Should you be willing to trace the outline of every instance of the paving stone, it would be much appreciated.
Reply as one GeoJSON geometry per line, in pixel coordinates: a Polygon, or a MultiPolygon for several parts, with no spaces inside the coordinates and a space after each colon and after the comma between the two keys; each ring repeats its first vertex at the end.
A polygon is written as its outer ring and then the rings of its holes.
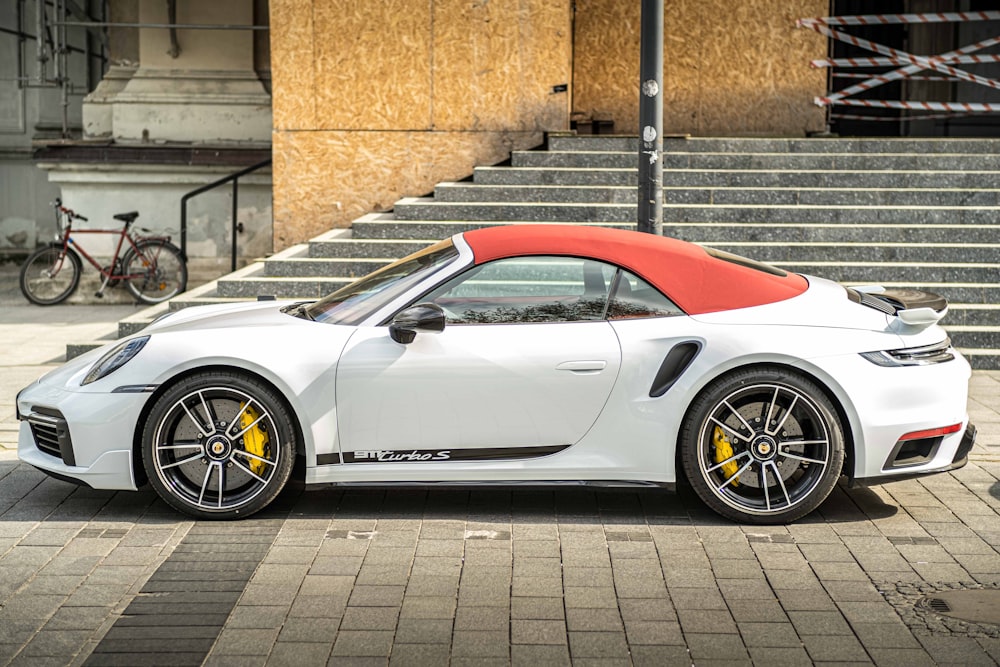
{"type": "Polygon", "coordinates": [[[568,636],[571,656],[575,665],[579,659],[589,658],[612,659],[628,659],[628,647],[624,633],[608,632],[569,632],[568,636]]]}
{"type": "Polygon", "coordinates": [[[801,642],[795,628],[791,623],[762,623],[746,622],[739,624],[739,631],[747,648],[761,647],[783,647],[796,648],[801,647],[801,642]]]}
{"type": "Polygon", "coordinates": [[[868,652],[877,667],[932,667],[936,664],[924,649],[879,648],[869,648],[868,652]]]}
{"type": "Polygon", "coordinates": [[[835,611],[789,611],[788,615],[791,622],[800,636],[817,635],[853,635],[851,627],[840,613],[835,611]]]}
{"type": "Polygon", "coordinates": [[[265,655],[269,653],[279,635],[279,630],[275,628],[265,630],[259,629],[234,629],[226,628],[220,633],[212,649],[212,654],[246,656],[265,655]]]}
{"type": "Polygon", "coordinates": [[[337,657],[389,657],[392,647],[394,632],[390,630],[342,630],[338,632],[336,640],[333,645],[332,656],[337,657]]]}
{"type": "Polygon", "coordinates": [[[728,603],[729,609],[734,619],[738,624],[746,622],[781,623],[789,621],[787,614],[777,600],[733,600],[728,603]]]}
{"type": "Polygon", "coordinates": [[[564,643],[560,645],[511,645],[511,663],[513,667],[537,667],[541,665],[555,667],[561,665],[569,667],[571,664],[568,646],[564,643]]]}
{"type": "Polygon", "coordinates": [[[510,638],[511,644],[566,644],[567,627],[565,622],[557,620],[511,620],[510,638]]]}
{"type": "Polygon", "coordinates": [[[690,634],[686,632],[685,636],[690,652],[691,657],[695,664],[700,664],[704,661],[713,660],[740,661],[749,661],[749,655],[739,635],[698,634],[694,633],[690,634]]]}
{"type": "Polygon", "coordinates": [[[304,665],[317,665],[326,663],[333,645],[331,643],[277,642],[268,657],[267,665],[275,667],[300,667],[304,665]]]}
{"type": "Polygon", "coordinates": [[[509,654],[509,641],[507,633],[488,630],[457,630],[453,633],[452,646],[452,656],[460,658],[506,658],[509,654]]]}
{"type": "MultiPolygon", "coordinates": [[[[451,651],[450,643],[426,643],[408,644],[397,640],[392,647],[392,652],[389,662],[390,667],[423,667],[427,665],[444,665],[448,663],[451,651]]],[[[334,664],[344,664],[345,660],[335,656],[330,662],[334,664]]]]}
{"type": "Polygon", "coordinates": [[[868,662],[868,656],[863,647],[853,635],[840,635],[834,636],[816,635],[802,636],[802,641],[811,658],[817,662],[868,662]]]}
{"type": "Polygon", "coordinates": [[[631,620],[625,622],[626,637],[630,646],[634,647],[638,645],[684,645],[683,637],[679,623],[671,621],[641,621],[631,620]]]}
{"type": "Polygon", "coordinates": [[[800,646],[798,647],[749,647],[750,657],[755,665],[774,665],[778,667],[806,667],[815,664],[810,658],[805,649],[800,646]]]}
{"type": "Polygon", "coordinates": [[[735,634],[738,632],[736,624],[727,610],[677,610],[678,618],[685,635],[693,633],[735,634]]]}

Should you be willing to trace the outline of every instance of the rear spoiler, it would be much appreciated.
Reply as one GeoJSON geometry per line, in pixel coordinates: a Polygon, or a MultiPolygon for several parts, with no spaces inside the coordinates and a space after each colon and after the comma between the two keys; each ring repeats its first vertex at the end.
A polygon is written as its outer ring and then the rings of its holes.
{"type": "Polygon", "coordinates": [[[948,300],[937,294],[926,291],[894,288],[889,290],[875,284],[848,288],[848,295],[851,300],[883,312],[898,319],[892,323],[904,327],[922,329],[939,322],[948,312],[948,300]]]}

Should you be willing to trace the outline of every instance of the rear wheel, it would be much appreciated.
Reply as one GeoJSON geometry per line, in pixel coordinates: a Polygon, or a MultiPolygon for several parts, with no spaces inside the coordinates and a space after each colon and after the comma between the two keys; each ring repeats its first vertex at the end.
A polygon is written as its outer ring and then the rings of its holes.
{"type": "Polygon", "coordinates": [[[29,256],[21,268],[19,282],[21,291],[28,300],[38,305],[54,305],[66,300],[76,289],[79,283],[82,267],[79,256],[58,244],[53,244],[39,249],[29,256]]]}
{"type": "Polygon", "coordinates": [[[200,519],[231,519],[247,517],[264,508],[278,495],[290,477],[294,461],[295,441],[290,414],[279,394],[254,378],[238,373],[212,372],[191,376],[178,382],[155,402],[145,426],[143,436],[143,461],[150,483],[163,500],[179,511],[200,519]]]}
{"type": "Polygon", "coordinates": [[[186,264],[179,249],[166,241],[155,239],[138,242],[137,247],[128,252],[122,261],[122,273],[129,277],[125,279],[126,288],[139,301],[153,304],[165,301],[186,290],[187,274],[186,264]]]}
{"type": "Polygon", "coordinates": [[[707,388],[694,402],[681,432],[681,460],[687,478],[701,499],[717,513],[740,522],[759,524],[791,522],[811,512],[825,500],[839,479],[844,457],[843,430],[835,409],[821,388],[809,379],[781,368],[760,367],[742,370],[721,378],[707,388]]]}

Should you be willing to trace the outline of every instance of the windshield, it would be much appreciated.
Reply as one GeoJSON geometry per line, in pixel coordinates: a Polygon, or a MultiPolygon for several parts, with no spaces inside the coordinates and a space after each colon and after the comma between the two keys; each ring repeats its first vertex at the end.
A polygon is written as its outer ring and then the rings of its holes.
{"type": "Polygon", "coordinates": [[[320,300],[306,307],[306,313],[313,320],[336,324],[355,325],[426,277],[453,261],[459,254],[449,238],[382,268],[334,292],[320,300]]]}

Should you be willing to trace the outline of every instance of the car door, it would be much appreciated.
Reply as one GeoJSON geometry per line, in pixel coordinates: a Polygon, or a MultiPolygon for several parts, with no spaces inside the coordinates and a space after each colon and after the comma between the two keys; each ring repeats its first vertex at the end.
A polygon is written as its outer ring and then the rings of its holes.
{"type": "Polygon", "coordinates": [[[457,460],[525,459],[555,453],[579,441],[598,418],[615,382],[622,361],[618,339],[606,318],[608,290],[616,267],[578,258],[537,257],[504,259],[473,268],[420,299],[439,304],[446,312],[447,324],[441,333],[420,333],[406,346],[391,340],[386,326],[362,328],[352,337],[340,361],[337,378],[338,420],[342,456],[345,463],[457,460]]]}

